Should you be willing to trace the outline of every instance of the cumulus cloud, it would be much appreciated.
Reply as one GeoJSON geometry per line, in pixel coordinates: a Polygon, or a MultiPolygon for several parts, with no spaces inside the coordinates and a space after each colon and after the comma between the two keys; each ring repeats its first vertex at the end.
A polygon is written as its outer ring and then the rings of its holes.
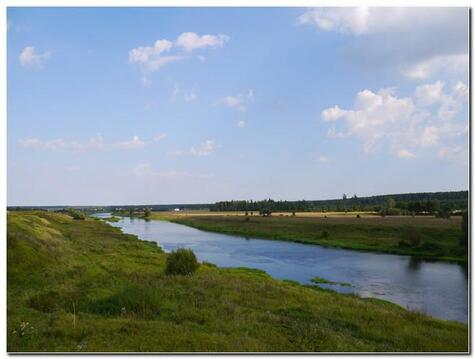
{"type": "Polygon", "coordinates": [[[169,64],[186,59],[192,51],[196,49],[213,48],[222,47],[229,40],[228,36],[223,34],[217,35],[199,35],[193,32],[185,32],[178,36],[174,42],[166,39],[158,39],[153,45],[145,46],[140,46],[129,51],[128,56],[128,60],[130,64],[134,64],[139,66],[143,73],[141,79],[142,82],[145,86],[150,84],[149,74],[158,70],[169,64]]]}
{"type": "Polygon", "coordinates": [[[50,52],[38,53],[36,52],[35,48],[31,46],[27,46],[21,51],[19,58],[20,63],[23,67],[30,68],[41,68],[44,63],[50,56],[50,52]]]}
{"type": "Polygon", "coordinates": [[[25,148],[37,149],[60,150],[74,152],[78,152],[94,150],[111,150],[118,149],[127,150],[140,149],[149,145],[153,142],[157,142],[164,138],[165,134],[155,135],[152,141],[146,141],[142,140],[137,136],[133,136],[131,140],[127,140],[109,144],[105,143],[102,136],[99,134],[92,137],[86,142],[68,141],[61,138],[43,141],[37,138],[22,139],[18,141],[18,145],[25,148]]]}
{"type": "Polygon", "coordinates": [[[196,49],[209,47],[212,48],[223,47],[226,42],[229,41],[229,36],[223,34],[215,35],[203,35],[201,36],[193,32],[185,32],[180,35],[175,42],[176,46],[180,47],[186,51],[186,52],[190,52],[196,49]]]}
{"type": "Polygon", "coordinates": [[[207,140],[204,142],[196,147],[191,147],[190,149],[190,153],[194,156],[207,156],[211,155],[214,151],[216,147],[215,141],[213,140],[207,140]]]}
{"type": "Polygon", "coordinates": [[[235,109],[238,111],[244,112],[247,111],[249,104],[254,101],[254,92],[251,88],[246,95],[239,94],[234,96],[226,96],[218,100],[216,104],[235,109]]]}
{"type": "MultiPolygon", "coordinates": [[[[132,64],[139,64],[145,70],[152,72],[157,70],[161,68],[170,63],[182,60],[185,56],[173,55],[163,55],[170,51],[173,45],[172,41],[164,40],[157,40],[153,46],[148,46],[138,47],[133,49],[129,51],[128,61],[132,64]]],[[[142,79],[146,81],[150,81],[145,77],[143,75],[142,79]]]]}
{"type": "Polygon", "coordinates": [[[466,106],[468,98],[468,87],[459,81],[447,90],[445,82],[437,81],[433,83],[417,86],[412,97],[398,97],[393,89],[381,89],[376,92],[369,90],[357,92],[353,107],[348,110],[335,106],[323,110],[321,114],[322,121],[336,124],[327,131],[327,138],[343,138],[352,136],[361,140],[365,152],[369,153],[385,148],[392,154],[400,158],[415,158],[417,149],[435,146],[444,146],[450,141],[464,140],[468,130],[466,116],[456,116],[462,113],[466,106]],[[335,126],[340,124],[343,129],[337,130],[335,126]]]}
{"type": "Polygon", "coordinates": [[[424,79],[431,78],[445,74],[466,74],[468,70],[468,8],[424,8],[406,7],[390,8],[386,7],[352,8],[317,8],[309,9],[298,18],[298,24],[314,26],[322,31],[329,31],[352,37],[350,43],[347,47],[345,56],[352,59],[352,63],[358,63],[362,66],[367,66],[373,71],[375,67],[396,69],[405,76],[417,79],[424,79]]]}

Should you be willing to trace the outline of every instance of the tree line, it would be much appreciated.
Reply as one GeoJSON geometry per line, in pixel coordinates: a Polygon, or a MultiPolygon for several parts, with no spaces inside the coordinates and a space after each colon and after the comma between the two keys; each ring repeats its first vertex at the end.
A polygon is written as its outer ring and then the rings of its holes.
{"type": "Polygon", "coordinates": [[[366,197],[350,196],[343,194],[341,199],[323,200],[276,201],[271,199],[267,199],[258,201],[248,200],[241,200],[221,201],[214,204],[210,205],[210,211],[253,211],[260,212],[264,211],[281,212],[292,212],[297,211],[301,212],[310,211],[332,212],[359,211],[373,211],[388,215],[405,214],[421,214],[450,213],[456,211],[462,211],[467,209],[468,201],[468,191],[452,192],[417,193],[386,195],[366,197]]]}

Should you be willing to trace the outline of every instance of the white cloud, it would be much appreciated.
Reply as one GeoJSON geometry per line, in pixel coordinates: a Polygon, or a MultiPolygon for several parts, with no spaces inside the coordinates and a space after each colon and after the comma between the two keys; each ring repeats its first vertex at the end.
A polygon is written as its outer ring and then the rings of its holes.
{"type": "MultiPolygon", "coordinates": [[[[135,63],[141,65],[143,69],[152,72],[157,70],[170,63],[178,61],[183,59],[183,56],[171,55],[163,55],[170,51],[173,45],[172,41],[164,40],[157,40],[153,46],[148,46],[138,47],[133,49],[129,51],[129,55],[128,57],[129,63],[133,64],[135,63]]],[[[148,81],[146,77],[144,78],[148,81]]]]}
{"type": "Polygon", "coordinates": [[[313,24],[325,31],[336,31],[342,33],[351,33],[357,35],[365,33],[369,31],[370,13],[370,9],[361,7],[363,8],[325,8],[313,9],[306,12],[299,17],[298,22],[301,24],[313,24]]]}
{"type": "Polygon", "coordinates": [[[331,160],[327,157],[328,156],[323,155],[319,156],[318,161],[319,159],[319,162],[323,163],[327,163],[331,160]]]}
{"type": "Polygon", "coordinates": [[[461,54],[455,54],[440,56],[435,56],[404,67],[402,71],[403,74],[408,77],[418,79],[424,79],[429,78],[435,75],[445,74],[446,75],[454,75],[463,74],[468,70],[468,53],[463,53],[461,54]]]}
{"type": "Polygon", "coordinates": [[[329,122],[338,120],[339,119],[344,116],[346,112],[341,109],[337,105],[335,106],[327,109],[322,112],[322,117],[325,122],[329,122]]]}
{"type": "Polygon", "coordinates": [[[226,96],[217,101],[216,105],[223,105],[223,106],[236,109],[238,111],[244,112],[247,111],[249,104],[253,102],[254,100],[254,92],[251,88],[246,95],[239,94],[235,96],[226,96]]]}
{"type": "Polygon", "coordinates": [[[155,142],[159,142],[166,138],[167,136],[167,134],[165,133],[159,133],[153,136],[153,141],[155,142]]]}
{"type": "Polygon", "coordinates": [[[159,134],[153,137],[153,141],[143,141],[137,136],[133,136],[131,140],[122,141],[110,144],[106,144],[100,134],[90,138],[88,142],[83,143],[75,141],[67,141],[61,138],[44,141],[36,138],[22,139],[17,142],[21,147],[28,148],[37,149],[60,150],[76,152],[80,152],[94,150],[110,150],[117,149],[130,150],[143,148],[149,145],[153,142],[157,142],[165,138],[166,134],[159,134]]]}
{"type": "Polygon", "coordinates": [[[178,84],[175,84],[171,95],[170,98],[171,101],[176,101],[178,97],[182,97],[184,101],[188,103],[196,101],[198,98],[198,96],[196,92],[197,86],[195,83],[189,92],[182,89],[181,88],[178,84]]]}
{"type": "Polygon", "coordinates": [[[229,39],[229,36],[223,34],[215,35],[203,35],[201,36],[193,32],[185,32],[180,35],[175,42],[176,46],[183,48],[186,52],[190,52],[196,49],[209,47],[212,48],[222,47],[229,39]]]}
{"type": "Polygon", "coordinates": [[[216,147],[215,141],[213,140],[206,140],[205,142],[200,145],[196,147],[191,147],[190,149],[190,153],[195,156],[206,156],[211,155],[214,151],[216,147]]]}
{"type": "Polygon", "coordinates": [[[143,148],[149,144],[151,142],[142,141],[138,136],[134,136],[131,140],[119,142],[112,145],[112,148],[123,149],[138,149],[143,148]]]}
{"type": "Polygon", "coordinates": [[[44,63],[50,56],[50,52],[38,53],[36,52],[35,48],[31,46],[26,46],[22,51],[19,57],[20,64],[27,68],[41,68],[44,63]]]}
{"type": "Polygon", "coordinates": [[[410,29],[414,30],[440,26],[449,31],[453,28],[459,28],[461,20],[466,23],[468,16],[467,8],[455,8],[391,7],[339,7],[337,8],[316,8],[308,10],[298,18],[298,24],[305,24],[314,25],[322,30],[327,31],[331,31],[358,36],[378,33],[397,32],[404,32],[410,29]]]}
{"type": "Polygon", "coordinates": [[[298,23],[304,25],[312,25],[323,31],[331,31],[352,37],[351,43],[346,48],[345,58],[352,58],[352,64],[364,66],[371,70],[386,68],[391,71],[395,70],[410,78],[423,79],[438,77],[445,75],[464,75],[468,73],[468,8],[426,7],[382,7],[356,8],[341,7],[337,8],[314,8],[308,10],[298,18],[298,23]]]}
{"type": "Polygon", "coordinates": [[[395,151],[395,155],[400,158],[413,158],[416,156],[413,153],[407,150],[403,149],[399,149],[395,151]]]}
{"type": "Polygon", "coordinates": [[[439,148],[438,155],[439,158],[451,161],[462,162],[466,162],[467,158],[467,149],[468,148],[457,145],[456,146],[446,147],[439,148]]]}
{"type": "MultiPolygon", "coordinates": [[[[149,85],[150,81],[148,74],[156,71],[171,63],[186,59],[190,53],[195,49],[204,48],[215,48],[222,47],[230,38],[226,35],[199,35],[193,32],[186,32],[179,35],[175,42],[165,39],[160,39],[150,46],[140,46],[129,51],[128,56],[129,63],[138,65],[141,69],[143,73],[141,80],[144,85],[149,85]]],[[[194,98],[192,96],[188,98],[194,98]]]]}
{"type": "Polygon", "coordinates": [[[334,126],[327,131],[327,138],[342,138],[351,136],[361,139],[365,152],[369,153],[385,148],[392,154],[401,158],[409,158],[417,156],[415,151],[420,148],[425,148],[437,145],[443,146],[452,141],[463,141],[467,133],[467,120],[462,116],[456,117],[465,109],[468,98],[468,87],[459,81],[446,92],[444,82],[438,81],[416,87],[413,97],[397,97],[393,89],[381,89],[376,92],[365,90],[358,92],[355,99],[353,108],[346,110],[336,106],[331,107],[322,111],[321,116],[322,121],[343,125],[344,130],[338,131],[334,126]]]}
{"type": "Polygon", "coordinates": [[[246,126],[246,122],[242,120],[240,120],[237,125],[238,125],[239,128],[244,128],[246,126]]]}
{"type": "Polygon", "coordinates": [[[339,132],[333,127],[327,131],[326,137],[329,138],[344,138],[349,136],[351,134],[340,132],[339,132]]]}

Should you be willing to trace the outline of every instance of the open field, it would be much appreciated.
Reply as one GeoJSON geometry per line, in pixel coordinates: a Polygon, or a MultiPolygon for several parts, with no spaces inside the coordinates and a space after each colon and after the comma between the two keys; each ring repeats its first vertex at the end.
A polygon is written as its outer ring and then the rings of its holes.
{"type": "MultiPolygon", "coordinates": [[[[197,210],[184,210],[180,211],[169,211],[153,212],[157,216],[169,216],[176,217],[199,216],[245,216],[247,212],[243,211],[219,211],[197,210]]],[[[368,212],[362,211],[356,212],[295,212],[297,217],[316,217],[318,218],[327,216],[328,217],[354,217],[358,214],[362,217],[369,217],[367,218],[379,217],[376,212],[368,212]]],[[[272,215],[275,216],[292,216],[292,212],[273,212],[272,215]]],[[[248,215],[251,216],[251,212],[255,216],[259,215],[258,211],[254,212],[248,211],[248,215]]]]}
{"type": "Polygon", "coordinates": [[[8,351],[261,351],[468,351],[467,325],[434,319],[423,314],[410,312],[396,305],[380,300],[359,298],[290,282],[275,280],[260,271],[248,269],[223,269],[203,264],[193,276],[165,276],[164,271],[166,254],[153,243],[138,240],[135,236],[128,235],[102,221],[90,219],[74,221],[70,216],[37,211],[8,213],[8,298],[8,351]]]}
{"type": "Polygon", "coordinates": [[[168,220],[200,229],[216,232],[268,239],[283,240],[350,249],[372,251],[460,261],[466,261],[465,250],[459,245],[459,240],[463,233],[461,229],[461,217],[453,217],[449,219],[442,219],[431,216],[387,216],[361,215],[358,219],[355,213],[340,214],[326,213],[327,219],[320,213],[307,213],[303,216],[299,214],[294,217],[275,214],[269,217],[251,216],[247,219],[241,215],[224,214],[214,215],[214,211],[199,215],[192,213],[154,212],[151,218],[168,220]],[[407,244],[413,237],[417,237],[411,245],[407,244]]]}

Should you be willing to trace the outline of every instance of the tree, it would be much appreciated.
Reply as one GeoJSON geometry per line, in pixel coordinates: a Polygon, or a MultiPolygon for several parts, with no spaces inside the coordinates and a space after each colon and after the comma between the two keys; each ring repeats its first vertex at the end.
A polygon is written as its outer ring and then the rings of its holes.
{"type": "Polygon", "coordinates": [[[386,201],[386,209],[390,209],[395,207],[396,203],[394,199],[392,197],[388,197],[386,201]]]}
{"type": "Polygon", "coordinates": [[[151,212],[152,212],[150,208],[146,207],[148,208],[145,208],[144,215],[146,218],[149,218],[151,214],[151,212]]]}

